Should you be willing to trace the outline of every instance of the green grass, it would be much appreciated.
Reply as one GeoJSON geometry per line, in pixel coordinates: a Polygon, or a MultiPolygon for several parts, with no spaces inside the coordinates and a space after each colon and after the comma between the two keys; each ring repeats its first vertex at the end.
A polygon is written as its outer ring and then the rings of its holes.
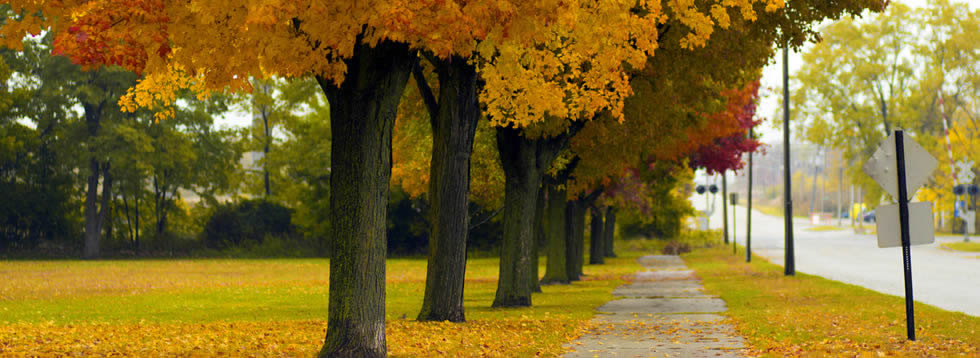
{"type": "MultiPolygon", "coordinates": [[[[288,350],[304,355],[313,354],[322,342],[328,305],[329,259],[282,259],[260,260],[216,259],[177,260],[47,261],[0,261],[0,357],[7,353],[55,354],[78,351],[90,355],[121,354],[125,355],[250,354],[266,355],[288,350]],[[185,340],[174,342],[169,332],[184,332],[185,340]],[[254,340],[254,332],[265,332],[262,340],[254,340]],[[149,337],[150,332],[161,332],[158,337],[149,337]]],[[[605,265],[586,265],[584,280],[567,285],[543,286],[543,293],[533,294],[531,308],[490,309],[496,290],[499,260],[495,258],[472,258],[468,260],[464,296],[467,324],[422,323],[414,321],[422,305],[426,271],[425,259],[391,259],[387,261],[386,310],[389,352],[395,356],[479,355],[509,352],[519,355],[553,355],[561,353],[563,345],[585,330],[597,307],[612,299],[612,289],[624,283],[628,275],[642,268],[634,260],[644,252],[621,248],[619,258],[607,258],[605,265]]],[[[540,274],[544,273],[545,258],[541,259],[540,274]]]]}
{"type": "MultiPolygon", "coordinates": [[[[784,207],[780,205],[765,205],[758,203],[753,203],[753,210],[756,210],[766,215],[778,217],[784,216],[784,207]]],[[[808,219],[809,217],[798,212],[794,212],[794,218],[808,219]]],[[[740,205],[738,206],[744,207],[744,205],[740,205]]]]}
{"type": "Polygon", "coordinates": [[[806,228],[803,230],[810,231],[818,232],[835,231],[839,231],[844,230],[844,228],[836,226],[826,225],[822,225],[818,226],[814,226],[806,228]]]}
{"type": "Polygon", "coordinates": [[[957,251],[972,252],[980,252],[980,242],[955,242],[951,243],[944,243],[940,246],[945,249],[957,251]]]}
{"type": "MultiPolygon", "coordinates": [[[[36,262],[24,261],[0,263],[0,270],[6,274],[0,286],[3,307],[0,311],[0,322],[38,323],[45,322],[68,323],[89,321],[108,322],[206,322],[222,320],[249,321],[318,319],[326,316],[329,273],[329,259],[225,260],[139,261],[107,261],[103,262],[71,261],[36,262]]],[[[621,258],[606,259],[611,265],[586,265],[586,280],[570,285],[544,286],[544,293],[533,295],[534,307],[503,310],[490,309],[496,288],[497,259],[468,259],[464,304],[468,318],[477,319],[541,315],[545,313],[564,314],[571,318],[591,318],[593,308],[611,299],[611,290],[623,282],[620,277],[641,268],[631,261],[636,255],[625,255],[621,258]],[[563,300],[562,295],[575,295],[576,300],[563,300]]],[[[386,314],[389,319],[415,316],[421,308],[426,262],[422,259],[393,259],[388,261],[386,314]]]]}
{"type": "Polygon", "coordinates": [[[769,356],[781,356],[805,354],[816,356],[852,356],[875,355],[879,352],[904,356],[943,356],[964,354],[975,356],[980,345],[980,318],[945,310],[919,303],[915,304],[918,342],[907,342],[905,338],[904,298],[883,294],[860,287],[805,274],[797,273],[795,277],[784,277],[782,268],[758,258],[746,264],[743,255],[734,256],[725,248],[701,249],[684,256],[688,264],[701,277],[708,292],[719,295],[729,307],[727,314],[740,334],[746,337],[754,353],[769,356]]]}

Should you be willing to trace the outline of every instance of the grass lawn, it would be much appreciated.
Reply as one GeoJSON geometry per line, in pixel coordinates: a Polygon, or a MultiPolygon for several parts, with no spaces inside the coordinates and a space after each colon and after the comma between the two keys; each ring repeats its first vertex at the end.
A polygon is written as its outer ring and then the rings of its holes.
{"type": "MultiPolygon", "coordinates": [[[[213,259],[207,260],[59,261],[9,261],[0,263],[0,356],[8,354],[161,355],[230,354],[312,356],[318,351],[325,335],[328,297],[329,260],[323,259],[286,259],[252,260],[213,259]]],[[[559,355],[563,344],[582,334],[597,307],[613,298],[610,291],[624,283],[625,276],[642,268],[634,261],[640,252],[607,259],[606,265],[586,265],[584,280],[568,285],[547,286],[532,298],[533,307],[516,309],[490,309],[496,288],[498,259],[468,259],[464,302],[468,323],[416,323],[423,296],[426,261],[422,259],[390,259],[387,266],[387,341],[391,356],[508,356],[559,355]]]]}
{"type": "Polygon", "coordinates": [[[708,292],[718,295],[725,300],[730,310],[726,313],[738,331],[746,337],[754,354],[765,356],[916,356],[979,356],[980,341],[980,318],[942,310],[932,306],[915,303],[915,313],[917,342],[906,342],[904,298],[882,294],[860,287],[799,273],[794,277],[785,277],[781,267],[757,258],[750,264],[745,263],[743,255],[734,256],[726,248],[698,249],[684,256],[687,263],[701,277],[708,292]]]}
{"type": "Polygon", "coordinates": [[[941,247],[945,249],[957,251],[974,252],[980,252],[980,242],[970,241],[972,242],[959,242],[947,243],[941,244],[941,247]]]}
{"type": "Polygon", "coordinates": [[[844,228],[842,227],[827,225],[822,225],[818,226],[814,226],[806,228],[803,230],[810,231],[818,232],[833,231],[837,231],[844,230],[844,228]]]}

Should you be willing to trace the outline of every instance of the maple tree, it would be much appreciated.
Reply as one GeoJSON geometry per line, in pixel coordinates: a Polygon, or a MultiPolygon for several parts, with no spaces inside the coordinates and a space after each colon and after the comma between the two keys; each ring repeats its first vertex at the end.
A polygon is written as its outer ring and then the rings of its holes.
{"type": "Polygon", "coordinates": [[[738,170],[744,166],[742,159],[743,154],[757,151],[762,144],[756,139],[748,136],[749,131],[763,121],[755,118],[756,103],[758,96],[759,82],[755,81],[737,91],[727,91],[728,103],[726,110],[715,115],[715,120],[711,122],[715,124],[715,128],[724,128],[722,133],[733,132],[715,139],[708,144],[701,145],[691,156],[689,167],[696,169],[705,169],[709,175],[738,170]]]}
{"type": "MultiPolygon", "coordinates": [[[[480,65],[485,93],[489,93],[488,111],[498,123],[520,124],[536,121],[543,112],[559,114],[612,106],[628,93],[605,88],[621,88],[623,62],[654,49],[646,34],[655,32],[662,9],[655,3],[643,17],[632,13],[632,4],[472,2],[390,3],[383,1],[354,2],[274,1],[259,3],[215,2],[178,3],[149,0],[55,2],[13,1],[9,5],[20,18],[2,29],[5,46],[17,48],[24,33],[39,34],[45,27],[57,35],[57,51],[88,67],[119,64],[145,76],[121,103],[130,110],[136,106],[164,108],[160,117],[166,117],[179,90],[189,88],[200,92],[249,88],[248,78],[273,76],[294,77],[314,74],[331,104],[332,156],[331,194],[332,268],[328,334],[321,355],[385,355],[383,330],[385,206],[390,168],[391,132],[399,100],[419,49],[446,60],[457,54],[463,59],[477,53],[485,60],[480,65]],[[547,84],[553,76],[592,82],[597,89],[561,87],[547,84]],[[614,21],[628,29],[581,25],[614,21]],[[514,99],[514,84],[520,84],[524,93],[514,99]],[[602,61],[592,61],[590,54],[605,53],[602,61]],[[566,92],[600,94],[564,97],[566,92]],[[541,99],[534,102],[521,100],[527,97],[541,99]]],[[[467,67],[467,60],[456,60],[453,65],[467,67]]]]}
{"type": "MultiPolygon", "coordinates": [[[[621,123],[605,116],[586,125],[582,132],[571,140],[571,150],[580,160],[568,183],[570,192],[577,194],[605,187],[609,189],[623,184],[621,179],[631,177],[637,168],[642,169],[659,161],[676,161],[690,156],[701,147],[709,148],[715,141],[731,142],[747,150],[755,144],[743,142],[745,131],[735,116],[749,105],[758,85],[748,85],[758,77],[758,71],[772,56],[771,43],[790,43],[795,45],[817,38],[812,26],[813,21],[827,17],[835,18],[845,14],[856,14],[866,8],[879,9],[881,2],[857,2],[811,11],[808,4],[798,2],[789,4],[787,9],[774,13],[763,13],[754,21],[733,17],[732,26],[715,32],[703,47],[692,51],[680,45],[679,34],[667,32],[661,40],[657,55],[649,59],[649,63],[633,75],[630,83],[635,95],[625,100],[625,121],[621,123]]],[[[737,165],[736,148],[725,148],[728,165],[737,165]]],[[[743,115],[743,123],[748,126],[752,115],[743,115]]],[[[592,225],[595,233],[601,232],[600,225],[592,225]]],[[[598,215],[593,215],[594,223],[601,220],[598,215]]],[[[593,252],[603,251],[594,246],[593,252]]],[[[604,195],[608,199],[616,196],[604,195]]]]}
{"type": "MultiPolygon", "coordinates": [[[[331,211],[332,247],[329,324],[322,355],[384,355],[386,346],[383,332],[385,207],[391,164],[391,132],[403,90],[420,51],[434,58],[459,80],[478,73],[483,85],[478,92],[466,86],[440,86],[440,91],[455,87],[457,93],[479,93],[490,122],[499,126],[497,140],[505,176],[505,230],[496,306],[530,305],[528,267],[533,215],[540,178],[581,120],[608,111],[613,118],[622,118],[623,100],[632,93],[626,68],[641,68],[657,47],[661,28],[668,20],[678,22],[679,44],[685,48],[702,47],[716,27],[729,27],[733,18],[757,19],[757,10],[774,11],[783,5],[782,1],[725,1],[702,6],[690,1],[650,2],[505,2],[501,1],[392,3],[385,1],[333,2],[301,1],[178,3],[153,0],[39,1],[10,1],[11,9],[21,17],[1,29],[5,45],[16,48],[25,33],[39,34],[45,28],[57,35],[57,51],[86,66],[121,65],[145,76],[121,103],[125,108],[146,107],[161,109],[161,119],[170,115],[179,90],[211,91],[248,89],[250,77],[298,77],[313,73],[330,103],[332,140],[331,211]]],[[[446,124],[455,128],[473,128],[474,101],[467,94],[458,101],[440,99],[440,110],[468,122],[446,124]]],[[[439,188],[453,193],[443,207],[452,208],[466,198],[467,183],[433,177],[439,188]]],[[[444,151],[435,145],[434,153],[468,153],[472,130],[449,131],[461,136],[460,144],[444,151]]],[[[435,161],[433,172],[463,173],[470,167],[463,161],[435,161]]],[[[457,218],[446,225],[465,228],[457,218]]],[[[794,21],[801,15],[792,13],[786,16],[794,21]]]]}
{"type": "MultiPolygon", "coordinates": [[[[427,289],[422,318],[462,320],[461,305],[454,299],[430,292],[450,292],[450,297],[461,297],[461,281],[466,232],[466,194],[468,184],[469,154],[472,150],[474,123],[481,115],[476,103],[477,82],[485,83],[479,91],[491,122],[500,125],[524,125],[535,120],[540,120],[541,116],[525,116],[505,99],[527,102],[525,98],[538,98],[541,86],[565,86],[558,98],[560,106],[541,103],[538,109],[552,117],[586,117],[600,110],[609,110],[616,114],[629,87],[622,87],[623,78],[614,78],[612,90],[581,86],[595,84],[597,79],[588,73],[601,64],[601,68],[620,68],[621,62],[645,58],[644,43],[619,45],[601,53],[611,55],[596,59],[567,57],[588,64],[589,71],[583,73],[573,65],[558,63],[555,69],[545,68],[546,80],[516,89],[513,82],[497,82],[500,68],[519,73],[530,70],[543,70],[535,63],[522,63],[516,68],[499,66],[481,69],[478,74],[464,58],[443,59],[430,53],[425,57],[438,74],[438,89],[433,91],[419,65],[415,67],[413,73],[433,130],[433,151],[428,179],[430,201],[433,205],[430,247],[430,266],[434,276],[448,276],[448,280],[429,280],[434,286],[427,289]],[[433,307],[455,307],[460,309],[459,313],[432,313],[433,307]],[[508,85],[503,91],[493,87],[493,83],[508,85]],[[439,285],[458,285],[453,291],[439,285]],[[430,305],[430,297],[443,303],[430,305]],[[503,99],[497,97],[496,93],[503,93],[503,99]]],[[[531,253],[527,248],[528,237],[517,236],[530,231],[511,231],[504,235],[505,248],[512,247],[519,252],[506,252],[502,256],[500,288],[495,306],[530,305],[530,293],[522,288],[536,285],[525,280],[529,275],[536,282],[536,275],[523,263],[531,253]],[[516,287],[519,292],[514,298],[509,291],[516,287]],[[519,259],[510,262],[511,256],[519,259]]],[[[577,36],[564,40],[561,49],[544,49],[553,53],[583,51],[574,56],[597,52],[577,36]]],[[[677,11],[679,20],[688,23],[709,19],[694,8],[681,4],[672,4],[671,8],[677,11]]],[[[682,41],[686,46],[693,46],[712,29],[703,27],[686,35],[682,41]]],[[[529,228],[530,220],[516,223],[506,219],[504,228],[529,228]]],[[[545,168],[559,148],[552,148],[549,154],[541,158],[539,172],[545,168]]],[[[752,14],[751,4],[731,4],[746,14],[752,14]]],[[[532,204],[535,196],[511,192],[511,197],[516,195],[532,204]]],[[[505,217],[509,211],[533,205],[504,205],[505,217]]],[[[481,52],[474,60],[477,67],[489,58],[481,52]]],[[[523,48],[521,53],[539,56],[542,50],[523,48]]],[[[530,212],[509,216],[527,218],[530,212]]],[[[530,77],[523,74],[512,78],[523,80],[530,77]]],[[[558,127],[552,125],[550,130],[561,130],[561,121],[558,127]]],[[[521,132],[511,131],[512,140],[521,132]]],[[[507,54],[491,59],[497,62],[507,54]]],[[[540,173],[532,173],[530,177],[540,177],[540,173]]],[[[529,182],[530,186],[537,187],[537,183],[529,182]]],[[[555,140],[559,147],[562,140],[555,140]]]]}

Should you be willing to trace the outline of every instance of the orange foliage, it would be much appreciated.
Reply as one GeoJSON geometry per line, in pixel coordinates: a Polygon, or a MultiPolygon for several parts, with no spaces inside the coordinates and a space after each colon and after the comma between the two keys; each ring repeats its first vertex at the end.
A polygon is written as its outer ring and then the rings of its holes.
{"type": "Polygon", "coordinates": [[[352,57],[356,42],[375,44],[383,40],[408,43],[412,49],[424,50],[443,58],[454,55],[474,60],[485,83],[481,94],[489,119],[500,125],[525,125],[542,120],[547,115],[559,118],[587,118],[599,111],[608,110],[621,119],[624,99],[632,93],[626,68],[640,68],[659,46],[660,25],[671,19],[683,25],[677,29],[680,45],[689,48],[701,47],[717,27],[727,28],[735,25],[730,12],[748,19],[757,18],[756,5],[771,13],[784,5],[782,0],[724,0],[702,5],[691,0],[651,1],[510,1],[496,0],[444,1],[369,0],[349,1],[287,0],[224,0],[202,1],[123,0],[13,0],[8,3],[19,18],[0,29],[4,44],[16,48],[25,33],[39,33],[45,26],[56,35],[59,50],[83,65],[120,64],[147,77],[123,99],[124,108],[171,106],[175,96],[171,93],[186,88],[202,91],[249,89],[249,77],[300,77],[314,74],[341,84],[346,74],[345,59],[352,57]]]}

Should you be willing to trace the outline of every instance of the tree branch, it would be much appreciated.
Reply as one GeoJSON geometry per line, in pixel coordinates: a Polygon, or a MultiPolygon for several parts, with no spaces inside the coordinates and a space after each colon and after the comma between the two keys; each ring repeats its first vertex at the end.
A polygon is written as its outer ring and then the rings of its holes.
{"type": "Polygon", "coordinates": [[[433,127],[435,130],[436,121],[435,121],[438,111],[438,103],[426,79],[421,67],[420,60],[418,58],[412,68],[412,73],[421,96],[429,113],[433,127]]]}

